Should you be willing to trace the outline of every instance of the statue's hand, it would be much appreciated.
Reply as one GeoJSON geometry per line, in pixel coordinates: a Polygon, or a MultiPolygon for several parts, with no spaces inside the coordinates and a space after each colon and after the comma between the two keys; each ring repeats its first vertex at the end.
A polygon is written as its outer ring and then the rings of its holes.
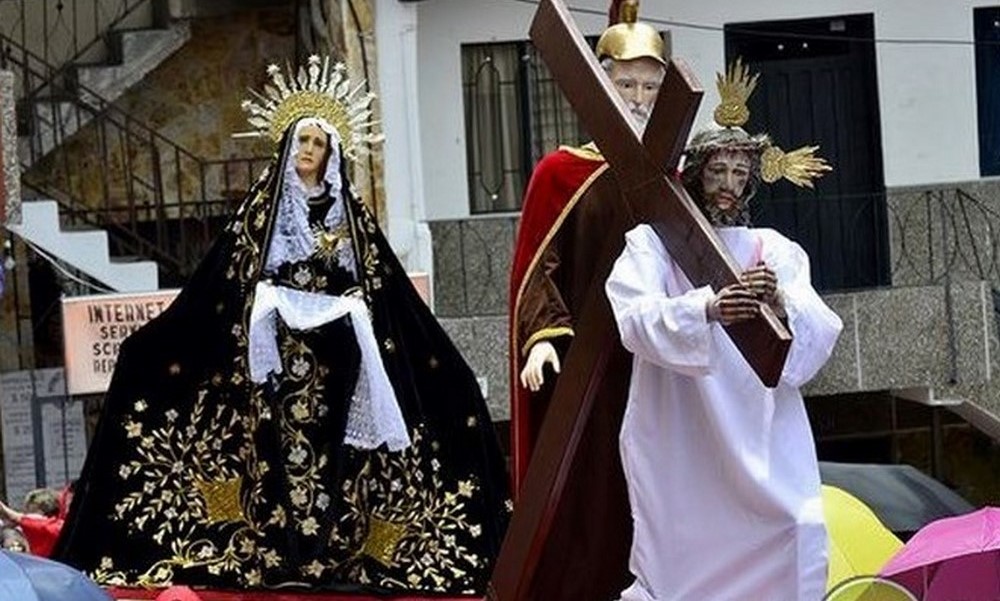
{"type": "Polygon", "coordinates": [[[560,362],[554,346],[546,341],[541,341],[531,346],[525,366],[520,375],[521,384],[533,392],[538,391],[544,383],[544,366],[549,363],[556,374],[560,373],[560,362]]]}
{"type": "Polygon", "coordinates": [[[733,284],[723,288],[706,305],[706,316],[709,321],[716,321],[724,325],[728,325],[745,321],[756,318],[759,313],[759,302],[752,291],[742,284],[733,284]]]}
{"type": "Polygon", "coordinates": [[[774,271],[764,263],[760,262],[755,266],[743,272],[740,278],[741,283],[753,294],[762,301],[770,305],[776,301],[778,285],[777,277],[774,271]]]}
{"type": "Polygon", "coordinates": [[[760,300],[770,306],[778,317],[786,317],[782,295],[778,285],[777,276],[773,270],[761,261],[759,264],[743,273],[740,279],[744,286],[748,289],[760,300]]]}

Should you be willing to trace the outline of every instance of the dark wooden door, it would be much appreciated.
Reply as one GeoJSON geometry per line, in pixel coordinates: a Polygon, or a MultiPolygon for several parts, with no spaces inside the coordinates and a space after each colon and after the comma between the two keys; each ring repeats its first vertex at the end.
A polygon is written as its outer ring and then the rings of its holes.
{"type": "Polygon", "coordinates": [[[977,99],[979,138],[980,176],[1000,176],[1000,7],[993,6],[974,9],[974,17],[977,99]]]}
{"type": "Polygon", "coordinates": [[[763,186],[752,204],[755,225],[773,227],[802,245],[810,255],[815,287],[827,291],[888,285],[890,281],[887,224],[875,63],[873,18],[869,15],[734,25],[726,26],[727,62],[739,56],[762,76],[749,105],[752,116],[746,128],[752,133],[767,131],[781,148],[790,150],[806,144],[816,144],[835,170],[817,182],[815,190],[798,188],[785,181],[763,186]]]}

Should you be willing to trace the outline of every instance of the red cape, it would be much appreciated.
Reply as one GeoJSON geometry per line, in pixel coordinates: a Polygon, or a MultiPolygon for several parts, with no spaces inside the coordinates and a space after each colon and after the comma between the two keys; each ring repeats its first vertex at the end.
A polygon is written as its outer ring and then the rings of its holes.
{"type": "Polygon", "coordinates": [[[540,411],[532,411],[530,392],[521,386],[519,376],[522,361],[520,345],[516,332],[518,304],[523,292],[521,288],[543,247],[549,241],[563,221],[563,215],[573,208],[571,202],[580,197],[589,186],[596,171],[605,164],[598,154],[584,150],[561,149],[545,156],[536,166],[525,194],[516,242],[510,279],[509,314],[510,341],[509,358],[511,394],[511,421],[512,495],[516,499],[525,475],[535,440],[531,440],[531,432],[537,431],[537,423],[543,416],[540,411]]]}

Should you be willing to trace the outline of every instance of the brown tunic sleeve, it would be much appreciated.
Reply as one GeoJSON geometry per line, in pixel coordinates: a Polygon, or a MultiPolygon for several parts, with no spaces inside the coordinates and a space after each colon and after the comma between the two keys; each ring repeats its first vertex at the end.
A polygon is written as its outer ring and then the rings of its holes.
{"type": "Polygon", "coordinates": [[[544,249],[537,264],[528,274],[522,297],[519,302],[517,316],[517,331],[521,355],[527,355],[533,345],[539,341],[565,337],[573,335],[573,326],[569,307],[560,288],[562,264],[559,239],[564,232],[559,232],[544,249]]]}

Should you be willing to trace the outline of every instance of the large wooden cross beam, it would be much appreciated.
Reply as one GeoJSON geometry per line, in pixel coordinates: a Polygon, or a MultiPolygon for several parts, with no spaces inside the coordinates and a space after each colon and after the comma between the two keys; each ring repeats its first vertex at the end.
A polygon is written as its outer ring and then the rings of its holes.
{"type": "MultiPolygon", "coordinates": [[[[678,58],[671,61],[643,138],[624,104],[571,18],[563,0],[542,0],[531,27],[531,39],[607,161],[627,206],[621,212],[626,223],[609,224],[609,237],[595,269],[595,277],[578,320],[577,335],[568,352],[540,433],[502,550],[495,567],[490,596],[501,601],[519,601],[530,598],[530,586],[582,434],[600,382],[608,365],[617,332],[603,295],[604,281],[622,245],[621,235],[637,223],[661,223],[661,240],[695,287],[710,285],[716,290],[737,282],[741,271],[698,208],[674,176],[703,93],[689,69],[678,58]]],[[[766,305],[758,319],[727,327],[726,331],[765,385],[776,386],[792,339],[787,329],[766,305]]],[[[609,181],[597,181],[593,186],[608,187],[609,181]]]]}

